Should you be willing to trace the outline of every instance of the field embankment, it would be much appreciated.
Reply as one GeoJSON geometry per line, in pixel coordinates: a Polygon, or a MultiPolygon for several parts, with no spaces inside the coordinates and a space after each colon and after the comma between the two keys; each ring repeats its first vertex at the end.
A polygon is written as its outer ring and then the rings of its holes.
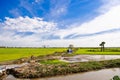
{"type": "MultiPolygon", "coordinates": [[[[111,68],[120,67],[120,59],[118,59],[114,60],[100,61],[85,62],[73,63],[68,63],[64,64],[66,63],[55,64],[57,63],[53,64],[55,63],[51,64],[52,63],[48,64],[30,64],[26,66],[24,66],[21,68],[11,69],[10,71],[11,73],[9,74],[11,74],[18,78],[36,78],[45,77],[49,77],[59,75],[64,75],[71,74],[75,73],[84,72],[95,70],[98,70],[107,68],[111,68]]],[[[46,62],[44,63],[50,63],[48,62],[50,61],[46,62]]]]}

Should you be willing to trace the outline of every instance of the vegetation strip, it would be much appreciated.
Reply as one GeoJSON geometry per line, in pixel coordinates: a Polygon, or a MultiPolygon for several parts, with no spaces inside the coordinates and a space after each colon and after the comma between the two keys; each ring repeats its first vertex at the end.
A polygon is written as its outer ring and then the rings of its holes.
{"type": "Polygon", "coordinates": [[[13,69],[8,70],[8,72],[18,78],[36,78],[45,77],[49,77],[59,75],[65,75],[74,73],[85,72],[95,70],[103,69],[107,68],[111,68],[120,67],[120,59],[117,59],[115,60],[100,61],[96,62],[98,61],[86,62],[75,63],[59,64],[30,64],[26,67],[21,68],[13,69]]]}

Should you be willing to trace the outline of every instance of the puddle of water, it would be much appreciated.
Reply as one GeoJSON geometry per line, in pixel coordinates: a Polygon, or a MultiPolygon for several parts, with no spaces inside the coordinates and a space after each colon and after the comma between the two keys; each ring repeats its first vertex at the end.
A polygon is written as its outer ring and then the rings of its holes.
{"type": "Polygon", "coordinates": [[[1,65],[0,68],[0,73],[3,73],[1,72],[7,69],[16,68],[17,67],[21,67],[28,64],[29,63],[22,63],[24,64],[19,64],[7,65],[1,65]]]}
{"type": "MultiPolygon", "coordinates": [[[[114,68],[112,69],[105,69],[97,71],[94,71],[82,73],[70,75],[64,76],[55,77],[47,78],[30,79],[17,79],[10,75],[3,80],[108,80],[112,79],[115,75],[119,75],[120,77],[120,69],[118,68],[114,68]]],[[[90,60],[95,61],[105,60],[116,59],[120,59],[120,55],[76,55],[78,56],[68,57],[63,57],[60,59],[65,61],[72,62],[81,62],[92,61],[90,60]]],[[[0,66],[1,70],[0,68],[1,71],[2,67],[6,66],[7,70],[9,68],[21,67],[20,66],[26,65],[26,62],[25,64],[17,65],[6,65],[0,66]]]]}
{"type": "Polygon", "coordinates": [[[76,74],[64,76],[58,77],[49,78],[48,80],[108,80],[112,79],[115,75],[119,75],[120,77],[120,69],[118,68],[114,68],[112,69],[105,69],[97,71],[86,72],[84,73],[76,74]]]}
{"type": "Polygon", "coordinates": [[[10,75],[5,79],[3,80],[110,80],[111,79],[116,75],[120,76],[120,68],[112,68],[110,69],[104,69],[96,71],[93,71],[81,73],[69,75],[63,76],[59,76],[55,77],[45,78],[31,79],[16,79],[12,76],[10,75]]]}
{"type": "Polygon", "coordinates": [[[10,75],[5,78],[2,80],[17,80],[14,76],[10,75]]]}
{"type": "Polygon", "coordinates": [[[98,61],[107,60],[116,59],[120,59],[120,55],[76,55],[78,56],[68,57],[62,57],[60,60],[67,62],[81,62],[94,61],[98,61]]]}

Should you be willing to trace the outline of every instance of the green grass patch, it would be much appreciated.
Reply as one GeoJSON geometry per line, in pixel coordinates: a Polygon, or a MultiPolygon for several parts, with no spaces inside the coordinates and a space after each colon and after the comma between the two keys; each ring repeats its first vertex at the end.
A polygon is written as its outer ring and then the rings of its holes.
{"type": "Polygon", "coordinates": [[[39,62],[42,64],[67,64],[67,62],[65,62],[58,60],[46,60],[39,62]]]}
{"type": "Polygon", "coordinates": [[[93,54],[104,55],[120,55],[120,48],[105,48],[105,51],[103,52],[100,51],[100,48],[80,48],[73,54],[77,55],[82,54],[91,54],[95,55],[93,54]]]}
{"type": "Polygon", "coordinates": [[[26,57],[30,57],[31,55],[38,56],[45,56],[51,54],[53,54],[55,52],[61,52],[66,50],[66,48],[0,48],[0,61],[14,60],[19,58],[26,57]]]}

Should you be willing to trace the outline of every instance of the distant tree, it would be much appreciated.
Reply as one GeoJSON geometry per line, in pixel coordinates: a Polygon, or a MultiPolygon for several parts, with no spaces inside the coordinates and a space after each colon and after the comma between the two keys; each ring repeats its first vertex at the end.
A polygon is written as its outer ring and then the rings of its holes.
{"type": "Polygon", "coordinates": [[[73,49],[71,48],[75,47],[71,44],[69,46],[69,48],[73,49]]]}
{"type": "Polygon", "coordinates": [[[43,45],[43,48],[46,48],[46,45],[43,45]]]}
{"type": "Polygon", "coordinates": [[[101,46],[101,52],[103,52],[105,48],[104,46],[105,44],[104,40],[103,42],[100,42],[102,43],[98,45],[101,46]]]}

